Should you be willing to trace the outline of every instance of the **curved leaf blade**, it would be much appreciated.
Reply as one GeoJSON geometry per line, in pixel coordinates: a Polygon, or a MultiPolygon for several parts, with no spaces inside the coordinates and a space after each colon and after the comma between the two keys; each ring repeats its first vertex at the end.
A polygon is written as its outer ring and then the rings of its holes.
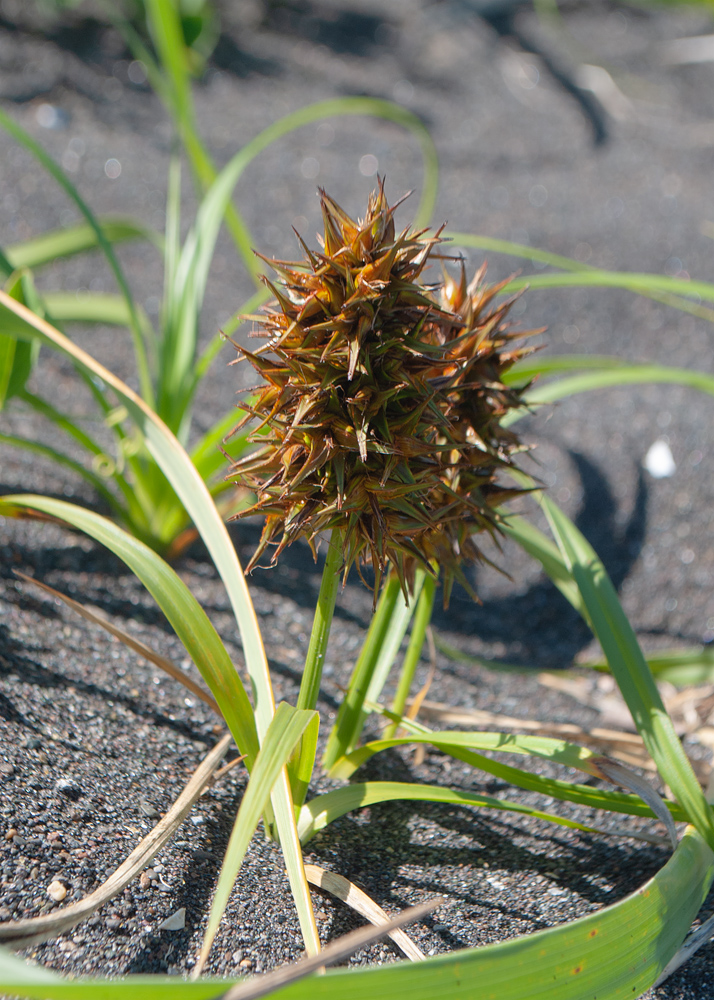
{"type": "Polygon", "coordinates": [[[299,817],[298,826],[302,841],[306,842],[336,819],[352,811],[382,802],[395,801],[416,801],[480,807],[518,813],[586,832],[599,832],[596,828],[545,812],[523,804],[463,790],[434,785],[424,785],[405,782],[375,782],[353,783],[323,794],[311,800],[302,807],[299,817]]]}
{"type": "Polygon", "coordinates": [[[664,779],[692,822],[710,845],[714,846],[714,818],[663,704],[658,690],[633,630],[620,604],[616,592],[602,563],[583,535],[550,498],[541,496],[540,500],[564,560],[582,596],[595,632],[645,745],[664,779]]]}
{"type": "MultiPolygon", "coordinates": [[[[640,995],[653,984],[681,944],[708,891],[714,872],[714,853],[691,827],[665,866],[635,892],[611,906],[571,922],[494,945],[462,950],[418,963],[402,963],[363,969],[337,969],[290,985],[270,995],[283,1000],[363,1000],[366,996],[378,1000],[471,1000],[475,996],[492,996],[502,1000],[573,1000],[573,996],[611,1000],[640,995]]],[[[68,979],[27,964],[0,950],[0,988],[10,994],[40,1000],[206,1000],[229,988],[230,981],[203,980],[185,983],[176,977],[131,977],[121,980],[68,979]]]]}
{"type": "Polygon", "coordinates": [[[683,385],[714,396],[714,377],[704,372],[646,364],[610,363],[607,358],[588,359],[584,356],[582,364],[567,363],[565,357],[556,357],[552,366],[548,364],[548,359],[540,366],[535,363],[524,365],[523,369],[514,368],[509,374],[512,382],[527,381],[541,372],[545,374],[577,368],[597,368],[597,371],[588,371],[535,386],[523,395],[523,406],[507,413],[501,422],[502,426],[509,427],[532,412],[534,407],[555,401],[582,392],[628,385],[657,383],[683,385]]]}
{"type": "Polygon", "coordinates": [[[699,280],[690,280],[672,276],[630,272],[614,272],[602,270],[593,270],[574,273],[548,273],[515,278],[504,288],[504,292],[514,292],[524,288],[534,289],[572,287],[596,287],[619,288],[639,293],[672,293],[687,298],[714,303],[714,284],[699,280]]]}
{"type": "Polygon", "coordinates": [[[593,776],[600,776],[597,769],[591,762],[599,756],[587,748],[558,739],[547,737],[531,736],[500,732],[480,731],[430,731],[426,733],[414,732],[406,737],[396,737],[372,741],[342,757],[332,769],[331,776],[347,780],[359,767],[376,754],[390,748],[419,743],[432,745],[448,753],[454,748],[491,751],[538,757],[580,770],[593,776]]]}
{"type": "Polygon", "coordinates": [[[200,956],[194,974],[199,974],[208,956],[221,919],[250,841],[267,806],[274,786],[299,741],[308,729],[313,730],[314,739],[320,718],[315,711],[294,708],[283,702],[277,706],[276,712],[264,738],[240,806],[226,851],[210,911],[200,956]]]}
{"type": "Polygon", "coordinates": [[[215,629],[194,597],[172,568],[150,548],[102,516],[73,504],[41,496],[17,495],[0,498],[0,513],[11,515],[19,509],[40,511],[58,519],[85,533],[111,550],[136,574],[152,595],[166,616],[209,687],[223,714],[241,752],[246,754],[246,766],[251,767],[259,749],[252,709],[240,677],[215,629]]]}
{"type": "MultiPolygon", "coordinates": [[[[49,315],[58,322],[97,323],[121,326],[131,326],[132,316],[123,297],[112,293],[86,292],[58,292],[43,292],[42,299],[49,315]]],[[[150,325],[147,315],[141,306],[137,305],[134,310],[142,330],[148,329],[150,325]]]]}
{"type": "MultiPolygon", "coordinates": [[[[5,248],[6,257],[13,268],[36,268],[61,257],[72,256],[97,247],[99,243],[96,231],[88,225],[79,225],[46,232],[40,236],[24,242],[10,245],[5,248]]],[[[154,243],[158,242],[157,234],[136,220],[128,217],[98,217],[96,221],[107,241],[111,243],[117,243],[140,238],[147,239],[154,243]]]]}
{"type": "Polygon", "coordinates": [[[97,244],[105,256],[124,299],[131,320],[130,325],[143,397],[150,403],[153,402],[153,390],[141,325],[134,300],[123,272],[110,242],[106,237],[96,217],[65,173],[41,146],[13,119],[0,109],[0,127],[4,128],[18,143],[26,148],[63,189],[75,204],[96,236],[97,244]]]}

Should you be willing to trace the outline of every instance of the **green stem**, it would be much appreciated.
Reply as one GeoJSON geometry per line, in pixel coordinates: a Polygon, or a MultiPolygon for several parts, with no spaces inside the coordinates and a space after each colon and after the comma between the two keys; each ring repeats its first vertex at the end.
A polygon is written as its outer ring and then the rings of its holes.
{"type": "Polygon", "coordinates": [[[323,760],[323,765],[328,771],[338,759],[351,749],[358,729],[365,697],[385,639],[397,601],[401,593],[401,586],[396,573],[391,571],[386,580],[364,644],[350,680],[348,691],[340,707],[335,725],[329,737],[323,760]]]}
{"type": "MultiPolygon", "coordinates": [[[[410,639],[400,674],[397,690],[390,710],[401,717],[403,713],[414,678],[417,666],[421,658],[427,629],[430,622],[433,609],[436,587],[436,577],[427,574],[425,578],[422,591],[420,595],[416,610],[410,639]]],[[[388,739],[392,738],[399,727],[396,723],[389,726],[385,732],[383,738],[388,739]]]]}
{"type": "Polygon", "coordinates": [[[342,531],[338,528],[334,528],[331,534],[311,634],[297,705],[298,709],[315,709],[317,702],[326,652],[332,621],[343,561],[342,554],[342,531]]]}

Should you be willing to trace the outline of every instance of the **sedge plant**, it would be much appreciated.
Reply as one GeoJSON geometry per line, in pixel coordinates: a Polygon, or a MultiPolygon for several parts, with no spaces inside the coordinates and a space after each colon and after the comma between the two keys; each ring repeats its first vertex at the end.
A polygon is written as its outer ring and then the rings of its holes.
{"type": "MultiPolygon", "coordinates": [[[[432,287],[421,278],[427,260],[439,254],[440,236],[396,228],[382,189],[372,195],[364,221],[355,222],[324,194],[325,241],[298,265],[275,262],[274,303],[257,321],[268,338],[262,350],[240,353],[266,380],[245,409],[264,423],[256,454],[237,461],[230,476],[248,480],[266,527],[256,559],[274,545],[274,556],[300,535],[328,549],[298,703],[276,705],[265,652],[242,568],[210,491],[177,437],[144,400],[35,313],[5,293],[0,293],[2,328],[23,340],[49,343],[112,391],[198,528],[226,588],[240,630],[251,695],[205,613],[175,572],[157,553],[102,516],[67,502],[26,494],[0,499],[0,514],[52,516],[105,545],[129,566],[149,589],[199,670],[229,733],[207,757],[192,801],[187,789],[161,830],[175,830],[230,738],[242,753],[249,777],[217,883],[194,979],[130,976],[123,980],[63,979],[0,951],[0,991],[23,997],[212,997],[361,998],[377,995],[420,1000],[496,995],[505,1000],[637,997],[670,967],[714,877],[714,818],[662,703],[654,680],[600,560],[570,520],[517,469],[518,439],[503,426],[527,398],[526,385],[508,388],[507,376],[526,349],[508,322],[508,306],[479,274],[471,284],[449,278],[432,287]],[[673,854],[661,870],[633,895],[584,918],[507,942],[389,966],[320,972],[324,964],[348,953],[355,939],[321,949],[307,883],[335,886],[345,873],[317,873],[302,863],[301,845],[338,817],[377,802],[405,799],[509,811],[596,833],[596,829],[530,805],[438,785],[350,780],[366,759],[403,744],[427,744],[466,765],[548,798],[626,814],[661,818],[669,831],[673,854]],[[664,804],[642,781],[599,753],[565,740],[508,732],[434,731],[403,712],[422,647],[440,573],[446,581],[462,578],[464,559],[479,558],[479,534],[506,532],[534,556],[596,634],[642,738],[673,798],[664,804]],[[247,982],[200,977],[234,881],[261,816],[266,830],[279,840],[309,958],[271,977],[247,982]],[[370,566],[378,592],[375,611],[321,763],[341,785],[310,797],[320,722],[316,706],[338,584],[352,564],[370,566]],[[636,794],[536,774],[517,762],[530,756],[557,762],[587,775],[638,789],[636,794]],[[503,507],[510,496],[526,489],[541,500],[554,540],[503,507]],[[410,641],[392,705],[382,703],[384,684],[413,617],[410,641]],[[363,741],[365,719],[372,712],[388,724],[382,738],[363,741]]],[[[0,940],[17,947],[69,928],[99,904],[95,897],[46,916],[0,924],[0,940]]],[[[119,891],[164,843],[154,831],[111,878],[108,891],[119,891]]],[[[163,666],[161,655],[143,647],[141,652],[163,666]]]]}

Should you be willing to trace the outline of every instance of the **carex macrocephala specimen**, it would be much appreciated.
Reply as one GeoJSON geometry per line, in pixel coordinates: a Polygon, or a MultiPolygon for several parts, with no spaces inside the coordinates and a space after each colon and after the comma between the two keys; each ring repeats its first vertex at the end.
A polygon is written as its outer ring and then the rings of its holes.
{"type": "Polygon", "coordinates": [[[476,538],[479,532],[498,533],[498,505],[521,491],[498,480],[522,449],[515,434],[501,426],[503,415],[521,404],[522,389],[504,385],[503,374],[530,349],[512,344],[527,335],[513,331],[506,317],[514,299],[495,302],[504,284],[485,285],[483,266],[468,286],[462,262],[458,281],[446,274],[437,286],[423,283],[422,272],[444,242],[440,231],[395,231],[394,206],[388,206],[382,180],[370,197],[365,218],[354,222],[324,191],[320,191],[324,229],[320,250],[310,250],[299,237],[306,259],[299,263],[264,259],[278,277],[264,280],[275,297],[261,315],[249,317],[267,343],[255,352],[238,346],[239,357],[250,362],[263,379],[236,429],[255,417],[258,423],[252,440],[260,447],[232,465],[229,478],[250,487],[258,501],[236,516],[265,515],[263,535],[247,569],[252,569],[270,544],[275,545],[272,562],[300,535],[314,548],[318,533],[338,527],[341,536],[345,576],[353,563],[372,563],[376,593],[387,564],[392,563],[406,593],[417,565],[443,572],[445,602],[456,577],[468,587],[461,566],[463,559],[483,560],[476,538]]]}

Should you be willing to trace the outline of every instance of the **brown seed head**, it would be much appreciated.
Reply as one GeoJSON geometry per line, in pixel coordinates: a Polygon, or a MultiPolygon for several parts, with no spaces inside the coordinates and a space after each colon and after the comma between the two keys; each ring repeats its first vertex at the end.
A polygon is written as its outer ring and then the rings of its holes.
{"type": "Polygon", "coordinates": [[[444,572],[446,600],[455,577],[466,583],[460,567],[464,558],[483,559],[473,534],[498,531],[497,505],[520,491],[498,485],[497,477],[520,448],[517,437],[499,425],[505,412],[520,405],[522,390],[503,385],[503,375],[528,349],[510,346],[516,336],[505,319],[512,300],[493,302],[503,285],[484,285],[484,266],[468,287],[462,265],[460,282],[447,276],[436,290],[420,281],[423,269],[442,239],[425,231],[395,233],[394,206],[387,205],[382,181],[370,197],[365,220],[355,222],[322,190],[323,250],[311,252],[301,241],[306,257],[304,264],[267,260],[278,281],[265,280],[276,298],[255,321],[267,344],[254,352],[237,348],[265,380],[238,427],[253,417],[260,421],[254,439],[259,449],[233,464],[229,478],[251,487],[258,501],[239,517],[262,512],[266,519],[261,541],[247,568],[252,569],[271,542],[277,544],[271,562],[301,534],[313,546],[319,532],[337,527],[342,532],[345,575],[353,563],[371,562],[378,580],[390,561],[407,589],[417,563],[431,570],[434,561],[444,572]]]}

